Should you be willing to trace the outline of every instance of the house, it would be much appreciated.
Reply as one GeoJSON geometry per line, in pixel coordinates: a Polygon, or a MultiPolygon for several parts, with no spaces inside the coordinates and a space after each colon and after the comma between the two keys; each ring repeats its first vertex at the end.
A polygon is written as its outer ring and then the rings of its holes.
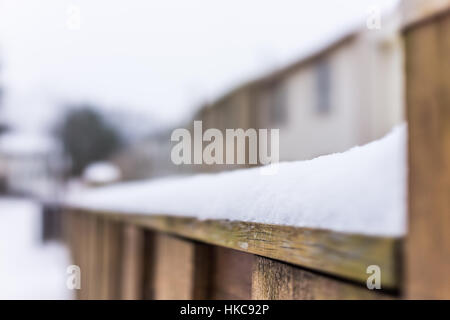
{"type": "MultiPolygon", "coordinates": [[[[211,103],[203,105],[184,126],[192,132],[194,120],[200,120],[204,131],[210,128],[216,128],[223,132],[227,129],[279,129],[280,161],[293,161],[310,159],[327,154],[346,151],[350,148],[381,138],[394,126],[404,121],[403,72],[403,47],[399,29],[399,10],[382,19],[382,28],[378,30],[371,30],[365,27],[353,30],[339,37],[314,53],[269,74],[240,85],[211,103]]],[[[212,172],[242,168],[252,166],[248,164],[224,164],[218,165],[198,164],[175,166],[170,162],[170,133],[153,135],[121,154],[119,161],[127,166],[125,175],[137,179],[160,175],[185,173],[212,172]]]]}
{"type": "Polygon", "coordinates": [[[354,146],[367,143],[383,136],[394,126],[403,121],[403,110],[402,47],[400,39],[395,32],[377,35],[375,31],[366,30],[343,37],[322,51],[283,70],[264,81],[267,90],[261,90],[259,106],[263,109],[259,113],[261,126],[280,128],[280,160],[287,161],[311,159],[321,155],[344,151],[354,146]]]}
{"type": "Polygon", "coordinates": [[[5,133],[0,136],[0,161],[5,188],[10,193],[28,195],[46,199],[55,195],[58,191],[58,178],[61,178],[63,166],[63,160],[61,150],[57,142],[49,136],[36,133],[16,132],[13,131],[5,133]]]}
{"type": "Polygon", "coordinates": [[[202,120],[205,127],[213,127],[223,130],[227,128],[280,128],[280,161],[304,160],[327,154],[344,151],[354,146],[363,144],[382,137],[394,126],[403,121],[403,50],[401,38],[397,30],[398,18],[396,13],[382,21],[385,23],[381,30],[362,29],[345,35],[317,52],[271,74],[243,85],[198,112],[194,120],[202,120]]]}
{"type": "Polygon", "coordinates": [[[112,156],[110,160],[120,169],[122,180],[137,180],[180,173],[186,173],[181,168],[173,164],[170,157],[171,153],[171,142],[170,140],[172,128],[168,129],[158,130],[134,143],[127,146],[112,156]]]}

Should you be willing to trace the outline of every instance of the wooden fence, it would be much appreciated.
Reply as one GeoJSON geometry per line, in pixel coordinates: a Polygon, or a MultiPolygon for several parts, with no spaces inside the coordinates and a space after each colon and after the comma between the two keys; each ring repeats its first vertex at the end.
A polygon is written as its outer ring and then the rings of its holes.
{"type": "Polygon", "coordinates": [[[327,231],[249,223],[221,221],[199,221],[195,219],[163,216],[134,216],[72,210],[66,213],[67,241],[73,253],[74,262],[82,269],[82,287],[79,298],[109,299],[113,298],[136,299],[146,298],[153,299],[249,299],[284,298],[288,299],[307,298],[394,298],[399,291],[399,239],[392,239],[343,234],[327,231]],[[366,270],[369,265],[378,265],[383,270],[382,285],[386,290],[380,293],[368,290],[366,286],[367,275],[366,270]]]}
{"type": "Polygon", "coordinates": [[[407,15],[404,33],[406,56],[406,91],[409,132],[409,229],[406,238],[398,239],[350,235],[327,231],[239,222],[209,221],[163,216],[136,216],[72,209],[66,209],[64,215],[64,236],[71,250],[74,263],[80,266],[82,271],[82,286],[78,293],[79,299],[355,299],[450,298],[450,233],[446,231],[450,226],[450,19],[448,1],[438,1],[438,10],[428,9],[421,14],[407,15]],[[369,265],[379,265],[382,271],[382,290],[370,290],[365,286],[368,275],[365,271],[369,265]]]}

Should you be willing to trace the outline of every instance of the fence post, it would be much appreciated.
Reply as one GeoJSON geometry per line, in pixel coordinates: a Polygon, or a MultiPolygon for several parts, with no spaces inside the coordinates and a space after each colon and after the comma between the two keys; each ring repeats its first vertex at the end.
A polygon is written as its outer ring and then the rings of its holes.
{"type": "Polygon", "coordinates": [[[446,13],[410,27],[405,32],[406,68],[406,94],[409,129],[409,228],[406,244],[405,269],[406,298],[443,299],[450,299],[450,218],[450,58],[450,14],[446,13]]]}

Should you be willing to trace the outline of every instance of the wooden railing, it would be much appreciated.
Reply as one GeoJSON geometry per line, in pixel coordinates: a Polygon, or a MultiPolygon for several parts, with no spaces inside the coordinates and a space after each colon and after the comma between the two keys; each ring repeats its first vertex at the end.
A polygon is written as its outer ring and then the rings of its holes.
{"type": "Polygon", "coordinates": [[[327,231],[239,222],[209,221],[163,216],[120,215],[113,212],[97,212],[67,207],[64,214],[64,234],[73,256],[73,261],[82,269],[82,288],[78,293],[80,299],[198,299],[211,298],[234,299],[335,299],[450,298],[450,215],[450,47],[450,15],[445,1],[438,1],[439,12],[428,9],[425,13],[408,17],[404,32],[406,56],[406,90],[409,131],[409,228],[406,239],[397,239],[343,234],[327,231]],[[369,265],[379,265],[382,271],[382,290],[368,290],[365,282],[368,277],[366,270],[369,265]]]}
{"type": "Polygon", "coordinates": [[[299,298],[308,295],[313,298],[395,298],[400,285],[399,266],[401,261],[399,254],[400,240],[396,239],[344,234],[328,231],[239,222],[217,221],[200,221],[195,219],[164,216],[134,216],[101,212],[71,210],[66,213],[66,231],[67,241],[73,253],[74,263],[80,266],[83,273],[83,280],[80,298],[129,298],[184,299],[221,298],[228,299],[269,298],[299,298]],[[366,281],[369,276],[366,272],[369,265],[378,265],[383,271],[381,292],[369,291],[366,286],[366,281]],[[312,288],[311,292],[303,292],[306,284],[312,288]]]}

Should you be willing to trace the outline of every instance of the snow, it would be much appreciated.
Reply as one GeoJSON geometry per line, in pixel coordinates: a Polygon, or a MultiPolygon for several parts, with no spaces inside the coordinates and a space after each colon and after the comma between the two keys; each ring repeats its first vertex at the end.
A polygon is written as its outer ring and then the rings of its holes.
{"type": "Polygon", "coordinates": [[[87,167],[83,173],[83,178],[87,183],[104,184],[109,183],[116,182],[121,178],[121,174],[118,168],[112,164],[107,162],[97,162],[91,164],[87,167]]]}
{"type": "Polygon", "coordinates": [[[356,147],[344,153],[330,155],[307,161],[280,163],[278,172],[273,175],[263,175],[260,168],[240,170],[215,174],[206,174],[180,178],[173,177],[143,182],[125,183],[93,190],[69,194],[65,200],[67,205],[88,209],[147,215],[158,214],[193,217],[200,219],[223,219],[325,229],[342,232],[384,236],[403,236],[406,229],[406,180],[407,176],[406,155],[407,126],[403,123],[384,138],[361,147],[356,147]]]}
{"type": "Polygon", "coordinates": [[[66,268],[70,265],[68,252],[63,246],[57,243],[41,244],[39,239],[40,213],[39,205],[32,201],[12,198],[0,198],[0,299],[69,299],[73,297],[66,285],[66,268]]]}
{"type": "Polygon", "coordinates": [[[48,136],[34,132],[11,132],[0,135],[0,152],[5,154],[12,155],[37,154],[45,154],[52,151],[56,150],[57,144],[55,140],[48,136]]]}

